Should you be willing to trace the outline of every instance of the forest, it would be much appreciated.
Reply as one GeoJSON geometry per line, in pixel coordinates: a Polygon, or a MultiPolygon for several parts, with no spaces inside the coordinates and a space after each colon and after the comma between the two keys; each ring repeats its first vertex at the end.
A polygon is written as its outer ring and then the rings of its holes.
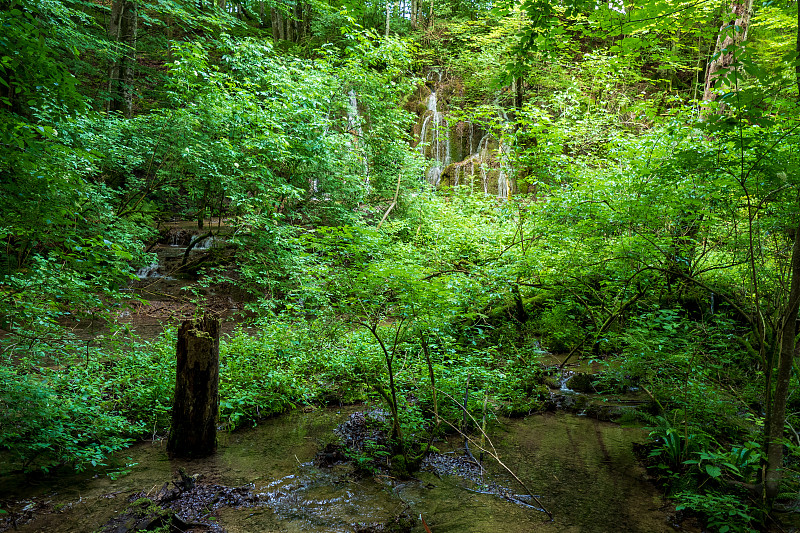
{"type": "Polygon", "coordinates": [[[800,2],[784,0],[498,0],[0,0],[0,518],[0,531],[693,531],[800,531],[800,2]],[[168,463],[163,446],[172,426],[178,324],[206,316],[221,319],[217,457],[253,438],[275,443],[262,461],[233,467],[237,476],[213,470],[228,459],[168,463]],[[600,449],[569,482],[555,469],[596,435],[600,449]],[[204,495],[203,512],[183,514],[172,505],[204,495]],[[103,481],[96,498],[117,505],[96,512],[87,488],[103,481]],[[626,489],[606,471],[625,471],[626,489]]]}

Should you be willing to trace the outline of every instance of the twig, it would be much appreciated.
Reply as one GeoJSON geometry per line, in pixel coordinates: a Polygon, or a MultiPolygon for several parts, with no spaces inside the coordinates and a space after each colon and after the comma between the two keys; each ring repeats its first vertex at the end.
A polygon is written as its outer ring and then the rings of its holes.
{"type": "MultiPolygon", "coordinates": [[[[550,520],[554,520],[551,512],[546,509],[538,498],[516,474],[507,466],[502,462],[491,440],[483,430],[479,428],[482,434],[488,443],[491,451],[481,447],[481,451],[486,453],[491,457],[518,482],[533,500],[540,506],[539,510],[547,514],[550,520]]],[[[446,423],[464,436],[465,440],[470,440],[468,436],[462,432],[451,423],[445,419],[446,423]]],[[[450,395],[444,391],[439,391],[449,398],[460,407],[464,409],[462,405],[450,395]]],[[[465,409],[465,415],[470,417],[477,427],[477,423],[473,417],[465,409]]]]}

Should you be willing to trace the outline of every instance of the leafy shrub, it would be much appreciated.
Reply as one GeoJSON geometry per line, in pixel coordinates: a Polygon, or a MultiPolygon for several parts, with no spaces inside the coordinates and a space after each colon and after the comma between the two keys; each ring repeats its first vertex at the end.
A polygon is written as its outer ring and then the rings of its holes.
{"type": "Polygon", "coordinates": [[[756,509],[742,502],[741,498],[730,494],[682,492],[674,496],[679,503],[676,510],[688,509],[700,514],[706,518],[708,529],[721,533],[754,533],[758,530],[751,526],[758,523],[761,513],[756,509]]]}
{"type": "Polygon", "coordinates": [[[544,311],[537,320],[537,327],[543,337],[543,341],[551,351],[559,353],[568,352],[583,339],[584,333],[579,324],[579,312],[569,303],[559,303],[544,311]]]}
{"type": "Polygon", "coordinates": [[[1,367],[0,372],[0,448],[9,451],[14,460],[26,471],[38,470],[47,471],[58,466],[72,464],[78,470],[103,464],[108,455],[129,445],[132,440],[124,436],[137,433],[141,428],[118,415],[106,411],[97,397],[88,389],[75,387],[69,390],[66,383],[46,373],[40,376],[20,374],[16,369],[1,367]]]}

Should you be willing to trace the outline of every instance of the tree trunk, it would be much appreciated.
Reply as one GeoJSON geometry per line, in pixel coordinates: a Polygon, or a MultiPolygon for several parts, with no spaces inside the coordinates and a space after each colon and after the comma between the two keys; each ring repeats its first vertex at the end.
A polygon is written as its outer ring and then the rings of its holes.
{"type": "Polygon", "coordinates": [[[410,20],[412,29],[417,30],[417,18],[418,4],[419,0],[411,0],[410,6],[410,20]]]}
{"type": "Polygon", "coordinates": [[[109,38],[115,43],[116,57],[109,70],[109,99],[106,107],[106,111],[120,111],[127,117],[132,117],[133,97],[133,83],[135,71],[138,22],[138,7],[136,1],[126,0],[114,0],[112,4],[111,13],[108,29],[109,38]]]}
{"type": "Polygon", "coordinates": [[[297,1],[294,7],[294,26],[295,42],[301,42],[303,35],[303,26],[302,17],[303,15],[301,2],[297,1]]]}
{"type": "MultiPolygon", "coordinates": [[[[800,0],[797,4],[797,11],[796,42],[796,51],[800,56],[800,0]]],[[[800,99],[800,63],[798,63],[795,68],[796,74],[796,81],[798,88],[798,99],[800,99]]]]}
{"type": "Polygon", "coordinates": [[[714,55],[707,68],[703,101],[713,101],[716,97],[713,91],[722,71],[732,67],[735,57],[735,47],[746,39],[753,8],[753,0],[744,0],[731,3],[731,15],[734,19],[733,23],[724,22],[720,29],[714,55]]]}
{"type": "Polygon", "coordinates": [[[791,277],[789,297],[784,315],[780,334],[781,338],[779,351],[777,355],[778,365],[775,389],[771,408],[768,415],[766,440],[767,458],[765,477],[765,495],[769,501],[773,501],[779,494],[779,485],[783,471],[783,448],[786,407],[792,368],[796,356],[797,346],[796,340],[798,311],[800,306],[800,227],[796,227],[795,231],[790,272],[791,277]]]}
{"type": "Polygon", "coordinates": [[[270,8],[271,25],[273,41],[276,42],[280,39],[279,20],[279,14],[275,8],[270,8]]]}
{"type": "Polygon", "coordinates": [[[386,0],[386,14],[385,33],[385,37],[389,37],[390,28],[390,24],[391,4],[391,0],[386,0]]]}
{"type": "Polygon", "coordinates": [[[167,451],[170,457],[194,458],[207,456],[216,452],[216,433],[217,415],[219,408],[219,319],[205,315],[200,319],[184,321],[178,330],[176,383],[172,417],[172,424],[167,445],[167,451]]]}

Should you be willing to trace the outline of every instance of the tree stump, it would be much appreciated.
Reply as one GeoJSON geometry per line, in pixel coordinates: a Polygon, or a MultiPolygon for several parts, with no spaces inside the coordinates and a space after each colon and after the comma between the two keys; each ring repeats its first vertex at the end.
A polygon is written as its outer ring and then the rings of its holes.
{"type": "Polygon", "coordinates": [[[178,330],[177,351],[177,365],[175,395],[172,414],[172,424],[167,445],[167,451],[170,457],[195,458],[211,455],[216,452],[216,429],[219,404],[219,321],[217,317],[203,316],[202,318],[184,321],[178,330]]]}

